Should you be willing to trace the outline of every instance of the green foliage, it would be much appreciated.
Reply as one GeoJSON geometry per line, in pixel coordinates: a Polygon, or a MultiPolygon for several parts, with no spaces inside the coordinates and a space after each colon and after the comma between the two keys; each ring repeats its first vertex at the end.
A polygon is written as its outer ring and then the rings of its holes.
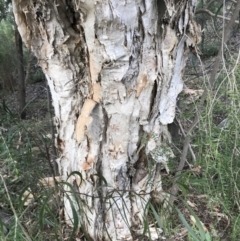
{"type": "Polygon", "coordinates": [[[31,74],[30,79],[29,83],[30,82],[32,84],[33,84],[43,81],[45,78],[45,76],[41,70],[37,70],[36,72],[31,74]]]}
{"type": "MultiPolygon", "coordinates": [[[[14,23],[13,18],[12,20],[9,14],[8,17],[0,22],[0,43],[1,41],[0,50],[0,89],[2,88],[6,90],[16,90],[17,83],[18,79],[17,64],[18,59],[17,56],[15,42],[15,34],[14,23]]],[[[35,72],[37,73],[32,73],[30,77],[32,77],[32,83],[41,82],[44,78],[43,74],[41,70],[37,71],[35,72]]],[[[24,67],[27,66],[30,57],[29,52],[23,45],[24,63],[24,67]]]]}
{"type": "Polygon", "coordinates": [[[214,43],[205,44],[204,50],[202,54],[203,54],[203,57],[207,57],[207,58],[212,56],[216,56],[218,53],[220,47],[220,43],[218,43],[212,42],[214,43]]]}
{"type": "Polygon", "coordinates": [[[11,2],[11,0],[0,0],[0,21],[7,18],[9,15],[9,6],[11,2]]]}
{"type": "Polygon", "coordinates": [[[9,230],[7,236],[4,235],[2,226],[0,223],[0,240],[29,240],[28,235],[33,240],[61,240],[61,225],[56,214],[62,204],[59,202],[57,192],[54,188],[47,188],[39,183],[39,180],[44,177],[53,175],[49,166],[49,153],[51,149],[51,142],[47,136],[48,122],[34,123],[34,124],[27,121],[20,122],[18,116],[11,112],[4,102],[0,107],[0,121],[1,125],[0,134],[0,166],[1,170],[0,187],[0,205],[12,215],[11,222],[8,226],[9,230]],[[32,195],[35,200],[25,207],[24,202],[32,195]],[[26,224],[27,220],[31,220],[31,223],[26,224]],[[5,182],[5,186],[1,179],[2,177],[5,182]],[[28,195],[25,194],[28,189],[28,195]]]}
{"type": "MultiPolygon", "coordinates": [[[[240,188],[240,182],[239,173],[240,165],[239,161],[240,149],[240,118],[239,120],[240,112],[239,108],[240,94],[239,90],[240,82],[240,67],[233,62],[229,62],[227,68],[215,83],[215,92],[210,94],[207,101],[207,105],[202,117],[198,132],[196,134],[195,144],[198,155],[196,165],[200,165],[203,171],[202,177],[203,176],[201,185],[195,186],[197,191],[203,193],[208,194],[211,201],[211,205],[212,209],[216,205],[221,207],[221,211],[233,221],[229,233],[230,240],[240,240],[240,234],[239,215],[240,207],[240,196],[239,192],[240,188]]],[[[191,183],[192,179],[190,178],[189,182],[191,183]]]]}

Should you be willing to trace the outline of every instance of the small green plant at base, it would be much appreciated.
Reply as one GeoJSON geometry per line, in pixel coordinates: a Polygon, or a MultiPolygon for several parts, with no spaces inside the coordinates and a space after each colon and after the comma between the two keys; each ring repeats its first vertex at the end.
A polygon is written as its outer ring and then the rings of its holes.
{"type": "Polygon", "coordinates": [[[211,237],[209,233],[204,231],[204,228],[201,222],[193,210],[192,210],[184,201],[185,205],[190,212],[192,216],[191,216],[194,223],[192,226],[188,223],[186,219],[182,213],[177,207],[176,210],[180,219],[187,230],[188,232],[189,240],[196,241],[212,241],[211,237]]]}
{"type": "Polygon", "coordinates": [[[44,80],[45,80],[45,76],[41,70],[37,70],[36,72],[31,74],[30,79],[30,83],[33,84],[40,82],[44,80]]]}

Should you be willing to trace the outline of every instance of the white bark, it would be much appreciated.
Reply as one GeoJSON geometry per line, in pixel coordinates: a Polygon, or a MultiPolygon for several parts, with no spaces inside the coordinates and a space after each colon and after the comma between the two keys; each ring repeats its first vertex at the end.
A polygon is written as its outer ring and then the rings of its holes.
{"type": "MultiPolygon", "coordinates": [[[[133,240],[130,228],[135,231],[141,227],[144,207],[149,200],[151,192],[161,193],[160,165],[166,166],[171,151],[168,147],[170,136],[166,126],[173,121],[175,114],[176,99],[183,87],[182,76],[189,46],[194,47],[199,40],[199,27],[192,19],[192,1],[154,0],[134,0],[130,1],[108,0],[97,1],[89,0],[56,1],[36,0],[35,4],[27,0],[14,0],[13,4],[15,17],[19,30],[26,45],[30,46],[38,58],[39,63],[47,77],[52,94],[57,130],[57,144],[61,154],[58,163],[64,179],[73,171],[79,171],[83,178],[81,185],[78,177],[69,179],[90,207],[84,209],[85,215],[81,214],[82,224],[90,236],[95,240],[117,240],[133,240]],[[108,183],[105,187],[102,175],[108,183]],[[139,195],[142,190],[146,195],[139,195]]],[[[65,198],[66,215],[72,218],[70,202],[65,198]]]]}

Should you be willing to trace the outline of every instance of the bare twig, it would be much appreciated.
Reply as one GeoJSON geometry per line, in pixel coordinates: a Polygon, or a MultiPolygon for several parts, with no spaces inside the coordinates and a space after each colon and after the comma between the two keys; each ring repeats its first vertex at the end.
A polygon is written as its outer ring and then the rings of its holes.
{"type": "MultiPolygon", "coordinates": [[[[184,137],[185,139],[186,137],[186,136],[185,132],[183,128],[180,120],[176,118],[176,122],[177,121],[181,131],[184,137]]],[[[196,157],[193,151],[190,142],[189,144],[189,149],[192,156],[193,161],[196,162],[196,157]]]]}
{"type": "MultiPolygon", "coordinates": [[[[217,0],[213,0],[209,1],[206,5],[205,8],[207,8],[214,2],[219,1],[217,0]]],[[[227,0],[234,3],[237,3],[237,1],[235,0],[227,0]]]]}
{"type": "MultiPolygon", "coordinates": [[[[225,17],[221,15],[217,15],[211,12],[210,10],[206,9],[199,9],[194,13],[196,14],[205,13],[213,17],[215,17],[215,16],[222,19],[229,21],[231,20],[231,18],[225,17]]],[[[236,22],[234,23],[239,24],[239,21],[237,20],[234,21],[236,22]]]]}

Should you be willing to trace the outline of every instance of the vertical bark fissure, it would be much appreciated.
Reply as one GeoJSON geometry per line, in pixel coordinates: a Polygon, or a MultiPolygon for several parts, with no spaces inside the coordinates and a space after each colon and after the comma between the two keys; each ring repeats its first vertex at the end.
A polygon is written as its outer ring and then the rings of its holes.
{"type": "Polygon", "coordinates": [[[102,108],[103,116],[103,121],[104,125],[103,128],[102,139],[100,145],[100,153],[97,161],[96,168],[96,172],[99,176],[96,183],[97,193],[98,193],[99,201],[97,204],[97,212],[96,216],[99,217],[95,219],[94,228],[95,226],[94,236],[94,240],[100,240],[103,234],[99,235],[99,230],[101,230],[101,233],[104,228],[105,221],[106,218],[104,214],[104,210],[106,209],[105,201],[106,202],[105,198],[103,195],[103,188],[106,184],[104,179],[103,181],[102,169],[103,153],[103,147],[106,143],[107,137],[106,139],[106,134],[108,123],[108,117],[106,112],[104,108],[102,108]]]}

